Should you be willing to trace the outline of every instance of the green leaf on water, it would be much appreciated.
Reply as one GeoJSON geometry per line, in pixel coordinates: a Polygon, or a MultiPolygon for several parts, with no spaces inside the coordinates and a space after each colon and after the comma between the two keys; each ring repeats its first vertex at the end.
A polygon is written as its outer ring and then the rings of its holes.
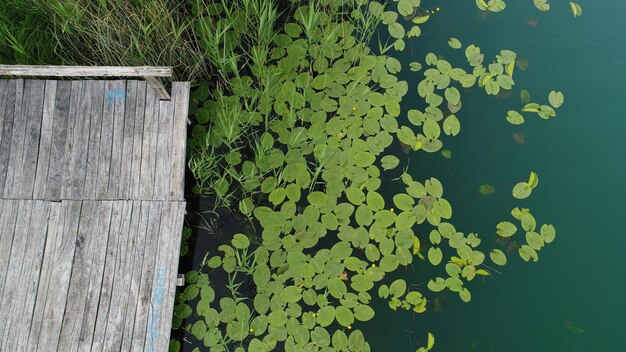
{"type": "Polygon", "coordinates": [[[435,292],[439,292],[445,289],[446,287],[444,278],[438,277],[434,278],[436,279],[432,279],[428,282],[427,286],[431,291],[435,292]]]}
{"type": "Polygon", "coordinates": [[[460,123],[457,117],[453,114],[452,114],[447,117],[446,118],[443,123],[443,130],[446,135],[452,136],[456,136],[460,131],[460,123]]]}
{"type": "Polygon", "coordinates": [[[336,308],[335,312],[335,316],[338,323],[343,326],[346,327],[354,323],[354,316],[351,310],[348,308],[344,306],[340,306],[336,308]]]}
{"type": "Polygon", "coordinates": [[[232,241],[232,245],[236,248],[240,249],[244,249],[248,247],[250,245],[250,241],[249,240],[245,235],[239,233],[234,235],[232,241]]]}
{"type": "Polygon", "coordinates": [[[497,224],[497,234],[502,237],[509,237],[513,236],[516,232],[517,231],[517,227],[512,223],[504,221],[497,224]]]}
{"type": "Polygon", "coordinates": [[[401,23],[395,22],[389,24],[388,28],[390,36],[394,38],[399,39],[403,38],[405,35],[405,30],[401,23]]]}
{"type": "Polygon", "coordinates": [[[532,189],[528,183],[526,182],[518,182],[514,187],[512,191],[512,194],[514,198],[519,199],[524,199],[528,197],[532,193],[532,189]]]}
{"type": "Polygon", "coordinates": [[[524,123],[524,118],[521,114],[516,111],[512,110],[508,110],[506,118],[508,122],[514,125],[519,125],[524,123]]]}
{"type": "Polygon", "coordinates": [[[538,260],[538,256],[537,253],[533,248],[528,245],[522,245],[519,250],[519,253],[522,259],[526,261],[530,261],[531,259],[535,262],[539,261],[538,260]]]}
{"type": "Polygon", "coordinates": [[[320,326],[324,327],[328,326],[334,321],[335,317],[335,307],[331,306],[327,306],[320,309],[317,314],[317,322],[320,326]]]}
{"type": "Polygon", "coordinates": [[[440,248],[436,247],[431,247],[428,252],[428,258],[430,263],[435,266],[440,264],[443,256],[443,254],[440,248]]]}
{"type": "Polygon", "coordinates": [[[359,305],[354,308],[354,316],[357,320],[362,321],[367,321],[371,320],[374,316],[375,312],[370,306],[366,305],[359,305]]]}
{"type": "Polygon", "coordinates": [[[550,243],[554,241],[556,231],[553,225],[547,224],[543,224],[540,229],[540,233],[542,238],[545,243],[550,243]]]}
{"type": "Polygon", "coordinates": [[[456,49],[458,49],[462,47],[462,45],[460,41],[456,38],[453,37],[449,39],[448,44],[451,48],[456,49]]]}
{"type": "Polygon", "coordinates": [[[395,156],[391,155],[387,155],[381,158],[381,165],[384,170],[389,170],[393,169],[399,165],[399,159],[395,156]]]}
{"type": "Polygon", "coordinates": [[[462,301],[467,303],[468,302],[471,300],[471,295],[470,291],[466,288],[464,288],[459,291],[459,295],[462,301]]]}
{"type": "Polygon", "coordinates": [[[410,72],[411,71],[416,72],[421,70],[422,68],[422,67],[421,63],[417,62],[411,62],[409,65],[410,72]]]}
{"type": "Polygon", "coordinates": [[[394,203],[398,209],[402,210],[403,211],[411,211],[415,202],[414,198],[408,195],[403,193],[398,193],[400,194],[396,194],[393,198],[394,203]]]}
{"type": "Polygon", "coordinates": [[[502,266],[506,264],[507,260],[505,253],[502,250],[498,249],[493,249],[490,253],[490,258],[491,260],[494,264],[502,266]]]}
{"type": "Polygon", "coordinates": [[[445,97],[448,102],[453,105],[457,105],[460,101],[460,94],[457,88],[453,87],[450,87],[445,90],[445,97]]]}
{"type": "Polygon", "coordinates": [[[548,98],[550,105],[554,108],[559,108],[563,103],[564,99],[563,92],[551,91],[548,96],[548,98]]]}

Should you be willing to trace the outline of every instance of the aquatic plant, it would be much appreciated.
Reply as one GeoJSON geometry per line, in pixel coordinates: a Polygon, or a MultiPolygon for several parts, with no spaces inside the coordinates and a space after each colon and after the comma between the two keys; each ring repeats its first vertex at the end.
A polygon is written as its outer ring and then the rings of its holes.
{"type": "MultiPolygon", "coordinates": [[[[197,180],[195,192],[216,194],[219,204],[237,208],[259,226],[258,245],[247,235],[237,234],[205,257],[201,267],[186,274],[187,286],[178,294],[174,324],[211,351],[305,351],[368,351],[370,347],[358,327],[376,316],[371,304],[374,294],[386,301],[391,310],[427,311],[432,294],[446,290],[456,293],[463,302],[471,301],[471,282],[478,276],[488,276],[495,272],[485,261],[501,266],[507,264],[506,242],[518,233],[518,224],[504,220],[495,224],[496,245],[486,247],[479,234],[459,232],[451,222],[452,206],[444,197],[444,187],[438,179],[416,180],[405,170],[398,179],[404,190],[388,195],[379,189],[401,160],[387,151],[395,139],[414,152],[434,153],[442,150],[444,136],[457,136],[461,131],[461,88],[480,87],[490,96],[513,89],[516,53],[504,49],[486,66],[480,48],[472,43],[464,47],[467,66],[456,66],[432,53],[408,66],[412,72],[424,70],[417,89],[423,104],[403,112],[399,104],[408,91],[408,82],[397,79],[403,65],[386,52],[404,49],[407,38],[418,37],[433,11],[419,10],[420,0],[399,0],[386,6],[375,1],[320,0],[294,4],[280,27],[254,34],[244,22],[259,23],[262,13],[278,14],[275,9],[251,10],[243,17],[230,10],[264,3],[242,0],[234,3],[212,2],[202,25],[222,31],[204,34],[216,43],[206,48],[224,52],[208,54],[217,66],[223,64],[224,84],[210,92],[205,82],[192,93],[194,127],[188,144],[191,168],[197,180]],[[414,262],[415,257],[439,273],[427,279],[426,289],[410,285],[403,279],[387,282],[386,275],[414,262]],[[372,51],[374,39],[378,42],[378,54],[372,51]],[[408,24],[398,20],[399,15],[409,18],[408,24]],[[226,281],[226,290],[217,283],[226,281]]],[[[555,228],[547,223],[539,227],[529,209],[516,207],[510,212],[525,234],[525,243],[516,251],[524,261],[538,261],[538,252],[555,238],[555,228]]],[[[554,109],[561,105],[564,97],[555,91],[548,96],[551,106],[528,103],[521,112],[537,112],[541,118],[555,117],[554,109]]],[[[511,192],[516,199],[526,198],[538,186],[538,177],[533,171],[528,181],[519,183],[511,192]]],[[[479,8],[496,12],[505,8],[504,1],[476,1],[479,8]]],[[[423,352],[434,347],[434,336],[428,332],[427,342],[417,350],[423,352]]],[[[521,114],[512,110],[506,118],[512,123],[519,123],[521,114]]],[[[451,38],[448,45],[455,50],[464,49],[459,39],[451,38]]],[[[545,11],[548,2],[534,1],[536,7],[545,11]]],[[[182,341],[173,340],[171,350],[179,350],[182,341]]]]}

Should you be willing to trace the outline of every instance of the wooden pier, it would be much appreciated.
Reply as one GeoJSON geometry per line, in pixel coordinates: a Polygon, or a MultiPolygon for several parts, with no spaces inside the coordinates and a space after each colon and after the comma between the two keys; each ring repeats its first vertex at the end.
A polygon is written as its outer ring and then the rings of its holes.
{"type": "Polygon", "coordinates": [[[185,210],[184,179],[186,127],[189,93],[189,83],[173,82],[170,100],[160,100],[164,95],[143,80],[12,80],[0,80],[0,351],[167,351],[173,310],[181,235],[185,210]]]}

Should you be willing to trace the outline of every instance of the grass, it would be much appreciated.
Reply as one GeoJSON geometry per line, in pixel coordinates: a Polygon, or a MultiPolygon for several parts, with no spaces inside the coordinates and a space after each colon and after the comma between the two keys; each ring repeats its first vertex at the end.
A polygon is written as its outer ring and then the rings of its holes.
{"type": "Polygon", "coordinates": [[[194,80],[201,77],[209,77],[211,71],[204,58],[204,51],[197,42],[194,27],[197,17],[181,0],[102,0],[98,1],[60,0],[9,0],[0,10],[0,62],[7,64],[63,64],[68,65],[173,66],[176,80],[194,80]]]}

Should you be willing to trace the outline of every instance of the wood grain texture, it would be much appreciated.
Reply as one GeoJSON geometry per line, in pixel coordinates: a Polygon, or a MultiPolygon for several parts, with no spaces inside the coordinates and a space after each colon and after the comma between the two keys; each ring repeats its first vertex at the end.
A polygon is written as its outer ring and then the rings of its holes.
{"type": "Polygon", "coordinates": [[[138,82],[137,87],[137,96],[135,110],[133,136],[133,146],[131,172],[130,199],[141,199],[141,186],[142,154],[144,130],[144,120],[146,104],[146,94],[147,88],[145,82],[138,82]]]}
{"type": "Polygon", "coordinates": [[[23,199],[32,199],[36,174],[36,170],[40,140],[44,97],[45,81],[41,80],[29,80],[24,84],[31,85],[30,93],[28,99],[28,104],[23,107],[24,117],[27,120],[25,132],[24,148],[21,165],[21,171],[15,174],[21,179],[18,198],[23,199]]]}
{"type": "Polygon", "coordinates": [[[9,150],[4,151],[7,155],[6,174],[4,188],[4,198],[11,199],[17,199],[21,182],[19,176],[22,168],[23,154],[27,120],[23,117],[23,104],[27,104],[31,85],[25,85],[24,80],[17,80],[16,85],[13,115],[13,123],[10,132],[10,143],[9,150]]]}
{"type": "Polygon", "coordinates": [[[135,112],[137,104],[138,92],[137,93],[138,81],[128,81],[126,85],[126,100],[125,104],[123,134],[121,145],[120,181],[116,199],[131,199],[131,187],[132,167],[134,140],[134,134],[135,112]]]}
{"type": "Polygon", "coordinates": [[[2,128],[0,131],[0,195],[4,195],[5,182],[7,174],[10,154],[15,113],[15,108],[16,88],[19,81],[13,80],[7,81],[7,85],[5,91],[2,110],[0,110],[0,114],[2,114],[2,128]]]}
{"type": "Polygon", "coordinates": [[[46,187],[47,183],[53,133],[53,123],[55,107],[57,86],[57,81],[51,80],[47,80],[45,84],[40,139],[35,176],[33,195],[33,199],[46,199],[46,187]]]}
{"type": "Polygon", "coordinates": [[[71,91],[72,83],[67,81],[59,81],[57,84],[57,90],[55,100],[52,127],[52,136],[48,169],[47,176],[47,181],[45,187],[45,200],[60,201],[61,197],[64,170],[65,164],[66,148],[69,125],[69,116],[71,91]]]}
{"type": "Polygon", "coordinates": [[[87,150],[86,163],[84,166],[85,170],[84,192],[83,199],[96,199],[97,195],[97,184],[99,172],[100,155],[99,151],[100,147],[103,118],[102,120],[103,106],[105,99],[105,81],[89,81],[88,90],[91,100],[91,105],[88,111],[84,112],[85,116],[89,116],[90,123],[89,130],[89,134],[87,150]]]}
{"type": "Polygon", "coordinates": [[[49,77],[142,77],[146,76],[161,77],[172,77],[172,67],[166,67],[142,66],[129,67],[107,66],[67,66],[45,65],[0,65],[0,76],[26,76],[49,77]]]}
{"type": "Polygon", "coordinates": [[[172,161],[171,166],[172,170],[171,175],[171,188],[170,199],[175,200],[184,200],[184,187],[186,164],[186,142],[187,138],[181,138],[187,135],[187,122],[190,86],[189,82],[176,82],[172,84],[172,102],[174,106],[173,127],[172,161]]]}
{"type": "Polygon", "coordinates": [[[172,101],[161,101],[145,81],[46,81],[0,80],[0,350],[31,351],[102,351],[167,350],[175,296],[178,260],[185,205],[183,194],[187,106],[189,95],[187,83],[174,84],[172,101]]]}

